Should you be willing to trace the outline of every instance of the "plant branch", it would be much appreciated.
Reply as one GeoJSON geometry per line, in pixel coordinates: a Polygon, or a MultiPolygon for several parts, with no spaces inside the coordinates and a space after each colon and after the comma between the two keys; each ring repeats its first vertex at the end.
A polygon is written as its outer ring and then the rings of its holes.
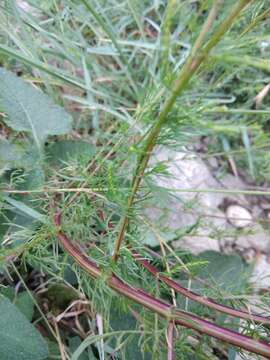
{"type": "MultiPolygon", "coordinates": [[[[152,151],[156,144],[157,140],[162,128],[168,119],[168,116],[177,98],[187,86],[190,80],[203,62],[207,59],[208,55],[232,25],[235,19],[247,4],[253,0],[240,0],[233,8],[231,12],[219,26],[205,46],[202,47],[200,51],[199,48],[195,53],[191,52],[191,54],[182,68],[174,84],[170,95],[165,102],[163,109],[160,113],[156,122],[153,126],[146,139],[142,150],[137,161],[137,165],[133,179],[131,189],[131,193],[128,199],[126,213],[121,221],[119,234],[116,240],[113,257],[113,261],[117,261],[119,251],[125,235],[125,233],[129,223],[129,214],[132,207],[139,187],[150,158],[152,151]]],[[[204,37],[205,36],[200,34],[198,39],[200,39],[199,46],[204,37]]],[[[207,26],[204,25],[202,31],[204,33],[207,26]]],[[[209,22],[208,18],[205,22],[209,22]]]]}
{"type": "Polygon", "coordinates": [[[165,283],[172,289],[186,297],[194,301],[213,309],[231,316],[239,318],[264,324],[270,325],[270,318],[244,311],[235,309],[228,306],[217,303],[215,300],[200,295],[178,284],[178,283],[166,276],[161,274],[158,270],[139,254],[135,251],[131,250],[133,257],[146,269],[154,276],[159,280],[165,283]]]}
{"type": "MultiPolygon", "coordinates": [[[[227,329],[200,318],[190,313],[181,310],[175,309],[172,305],[165,302],[150,295],[142,289],[139,289],[129,285],[113,274],[106,280],[107,284],[111,289],[161,316],[169,321],[174,321],[175,325],[180,325],[223,341],[246,350],[266,357],[270,359],[270,345],[263,341],[252,339],[251,337],[240,334],[232,330],[227,329]]],[[[57,227],[57,236],[59,241],[62,246],[83,269],[92,277],[97,279],[102,277],[102,271],[95,262],[80,251],[61,230],[61,213],[58,212],[55,216],[55,224],[57,227]]]]}

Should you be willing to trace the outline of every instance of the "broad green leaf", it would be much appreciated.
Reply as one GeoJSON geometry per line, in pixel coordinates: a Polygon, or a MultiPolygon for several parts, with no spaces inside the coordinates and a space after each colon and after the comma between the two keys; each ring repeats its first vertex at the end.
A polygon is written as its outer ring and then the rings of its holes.
{"type": "Polygon", "coordinates": [[[1,295],[7,298],[11,301],[13,301],[13,299],[15,296],[15,289],[13,287],[9,286],[5,287],[0,287],[0,297],[1,295]]]}
{"type": "Polygon", "coordinates": [[[31,297],[27,291],[20,292],[20,293],[16,295],[15,288],[11,287],[5,287],[1,288],[0,286],[0,294],[4,296],[10,300],[13,304],[15,304],[22,314],[30,321],[31,321],[34,313],[34,303],[31,297]]]}
{"type": "Polygon", "coordinates": [[[49,97],[12,73],[0,67],[0,106],[8,116],[4,120],[8,126],[17,131],[23,131],[31,133],[38,148],[41,149],[46,138],[50,135],[58,135],[67,133],[71,131],[71,126],[72,120],[70,115],[66,113],[64,109],[53,103],[49,97]]]}
{"type": "Polygon", "coordinates": [[[211,281],[215,284],[219,285],[223,291],[234,292],[238,292],[243,291],[245,287],[251,271],[251,267],[246,265],[243,261],[239,255],[227,255],[219,253],[212,251],[207,251],[202,253],[197,257],[201,260],[208,261],[208,265],[201,268],[199,274],[200,278],[205,279],[211,281]]]}
{"type": "MultiPolygon", "coordinates": [[[[123,333],[130,331],[137,330],[138,325],[136,319],[131,314],[127,313],[119,312],[112,308],[110,312],[110,327],[115,331],[123,331],[123,333]]],[[[123,358],[127,359],[148,360],[152,358],[148,352],[144,351],[142,353],[142,349],[140,346],[141,334],[131,334],[126,342],[124,347],[119,352],[119,356],[122,352],[123,358]]],[[[117,348],[116,344],[115,345],[117,348]]]]}
{"type": "MultiPolygon", "coordinates": [[[[17,188],[19,190],[31,190],[43,188],[45,180],[45,175],[43,170],[41,166],[39,166],[39,163],[36,163],[36,166],[33,167],[25,170],[21,181],[18,183],[17,188]]],[[[30,198],[29,194],[26,198],[28,199],[30,198]]],[[[25,200],[25,196],[24,194],[24,198],[25,200]]]]}
{"type": "Polygon", "coordinates": [[[29,321],[31,321],[33,317],[34,311],[34,305],[33,301],[31,297],[27,291],[26,291],[19,293],[16,297],[14,303],[21,312],[29,321]]]}
{"type": "Polygon", "coordinates": [[[95,154],[96,152],[95,146],[84,141],[62,140],[64,141],[58,141],[49,146],[46,150],[46,153],[49,163],[56,166],[61,165],[71,160],[78,160],[81,162],[86,164],[95,154]]]}
{"type": "Polygon", "coordinates": [[[7,170],[18,169],[26,169],[31,172],[31,176],[28,177],[33,181],[33,178],[36,178],[37,173],[42,171],[41,168],[41,158],[39,152],[36,151],[36,147],[32,145],[30,146],[26,143],[18,143],[11,142],[5,139],[0,139],[0,175],[3,175],[7,170]],[[35,174],[32,174],[34,170],[35,174]]]}
{"type": "Polygon", "coordinates": [[[22,157],[24,152],[22,148],[19,145],[13,144],[7,141],[8,140],[1,139],[0,142],[0,174],[4,171],[15,167],[22,166],[22,161],[23,161],[22,157]]]}
{"type": "Polygon", "coordinates": [[[48,348],[45,341],[37,330],[18,309],[15,305],[14,305],[6,298],[0,295],[0,360],[12,360],[16,359],[25,360],[40,360],[48,358],[48,348]]]}
{"type": "MultiPolygon", "coordinates": [[[[196,256],[190,256],[190,262],[198,261],[203,261],[204,265],[198,267],[197,271],[199,278],[205,280],[206,283],[193,279],[189,285],[187,280],[184,276],[179,279],[182,285],[186,286],[190,286],[190,289],[202,295],[207,295],[216,298],[222,297],[222,294],[238,295],[245,291],[252,270],[252,266],[245,264],[241,257],[238,255],[228,255],[212,251],[206,251],[196,256]]],[[[202,316],[211,316],[212,311],[208,308],[191,300],[188,300],[188,310],[202,316]]],[[[186,310],[186,299],[182,296],[178,295],[177,300],[178,306],[186,310]]],[[[229,301],[220,300],[223,304],[231,305],[229,301]]]]}

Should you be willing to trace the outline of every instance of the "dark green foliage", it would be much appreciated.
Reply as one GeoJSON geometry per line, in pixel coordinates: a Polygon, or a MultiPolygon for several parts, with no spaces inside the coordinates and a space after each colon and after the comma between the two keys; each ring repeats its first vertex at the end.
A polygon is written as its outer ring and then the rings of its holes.
{"type": "Polygon", "coordinates": [[[50,145],[46,149],[46,155],[50,166],[64,167],[64,166],[69,164],[69,162],[78,162],[82,165],[86,165],[90,159],[94,156],[95,152],[95,147],[89,143],[82,141],[78,141],[65,140],[61,141],[58,141],[50,145]]]}
{"type": "Polygon", "coordinates": [[[6,298],[0,295],[0,311],[1,315],[0,320],[0,360],[12,360],[16,359],[29,360],[40,360],[48,358],[48,349],[45,341],[33,325],[31,325],[25,316],[6,298]]]}

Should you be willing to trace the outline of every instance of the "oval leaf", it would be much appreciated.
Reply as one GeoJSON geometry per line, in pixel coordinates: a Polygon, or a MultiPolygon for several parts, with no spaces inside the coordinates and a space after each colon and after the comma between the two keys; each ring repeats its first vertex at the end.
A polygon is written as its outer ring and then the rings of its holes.
{"type": "Polygon", "coordinates": [[[25,360],[40,360],[48,358],[48,348],[46,343],[39,332],[36,329],[18,309],[16,306],[11,303],[8,299],[1,295],[0,297],[0,360],[12,360],[16,359],[25,360]]]}
{"type": "Polygon", "coordinates": [[[58,135],[67,133],[71,131],[72,118],[63,108],[53,103],[51,99],[45,94],[38,90],[28,83],[7,70],[0,68],[0,106],[7,115],[7,116],[4,120],[8,126],[17,131],[25,131],[31,133],[38,147],[41,148],[46,138],[50,135],[58,135]]]}

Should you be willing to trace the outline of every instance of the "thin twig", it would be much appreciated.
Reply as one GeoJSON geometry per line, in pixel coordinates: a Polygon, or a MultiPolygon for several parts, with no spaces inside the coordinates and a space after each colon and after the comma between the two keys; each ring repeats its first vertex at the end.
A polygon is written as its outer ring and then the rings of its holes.
{"type": "MultiPolygon", "coordinates": [[[[101,197],[102,195],[99,193],[105,193],[109,191],[109,187],[99,187],[87,188],[83,187],[73,188],[58,188],[46,188],[29,190],[1,189],[0,187],[0,193],[24,195],[46,193],[63,193],[67,192],[74,193],[85,193],[101,197]]],[[[270,190],[255,190],[235,189],[201,188],[169,188],[160,186],[156,186],[156,189],[166,190],[166,191],[182,193],[209,193],[226,194],[247,195],[262,196],[266,196],[270,195],[270,190]]],[[[126,192],[130,189],[126,187],[119,188],[119,190],[126,192]]],[[[102,198],[105,199],[105,197],[102,198]]]]}
{"type": "Polygon", "coordinates": [[[60,333],[59,331],[58,324],[55,318],[53,316],[53,320],[55,331],[57,336],[57,340],[60,353],[61,357],[61,360],[67,360],[65,348],[62,342],[60,333]]]}
{"type": "Polygon", "coordinates": [[[173,360],[175,359],[174,346],[174,329],[175,325],[174,322],[169,322],[168,328],[167,331],[167,337],[168,349],[168,353],[167,360],[173,360]]]}
{"type": "Polygon", "coordinates": [[[223,2],[223,0],[214,0],[214,3],[203,26],[199,35],[193,46],[192,50],[192,54],[195,55],[195,54],[201,47],[202,46],[205,39],[205,38],[211,29],[214,22],[215,21],[218,14],[219,9],[221,6],[223,2]]]}

